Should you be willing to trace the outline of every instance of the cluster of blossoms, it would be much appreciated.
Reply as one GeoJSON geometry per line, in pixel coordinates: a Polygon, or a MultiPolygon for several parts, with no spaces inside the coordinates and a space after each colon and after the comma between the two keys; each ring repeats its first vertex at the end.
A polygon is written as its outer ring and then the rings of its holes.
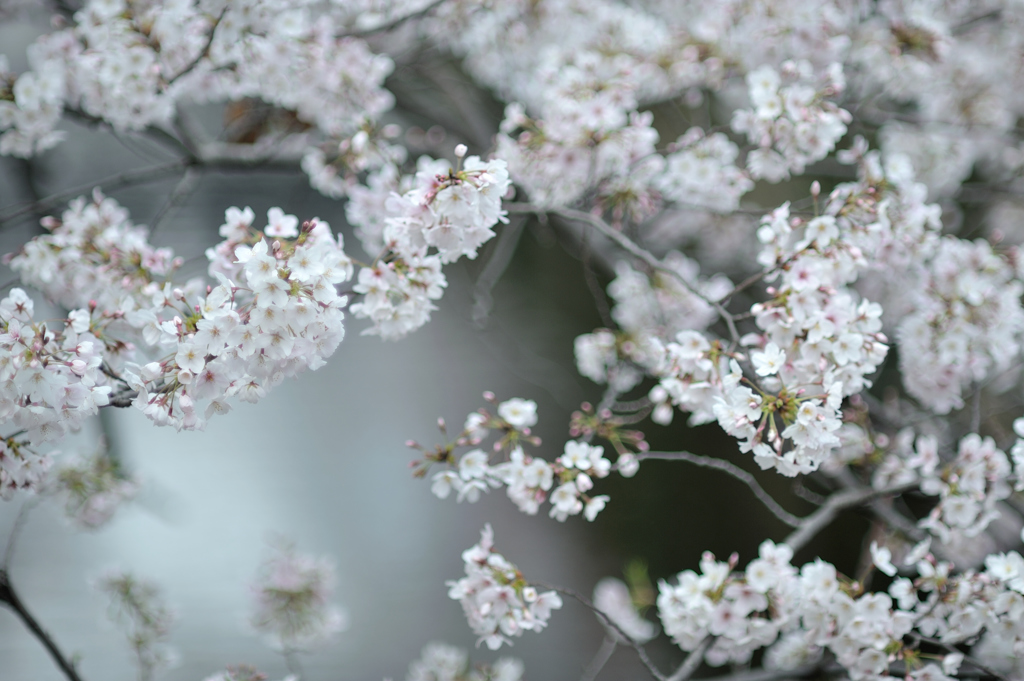
{"type": "MultiPolygon", "coordinates": [[[[1021,625],[1024,559],[1014,552],[989,556],[985,572],[950,576],[948,563],[937,562],[927,553],[927,544],[916,548],[904,563],[915,568],[917,580],[901,577],[892,582],[887,592],[865,593],[861,585],[841,576],[832,565],[819,559],[797,570],[790,563],[792,552],[788,546],[764,542],[758,556],[743,573],[734,572],[736,557],[722,563],[706,553],[701,561],[701,573],[681,572],[675,584],[662,581],[659,585],[658,609],[666,631],[683,650],[695,650],[709,635],[714,638],[704,657],[709,665],[747,662],[755,651],[769,645],[765,659],[767,668],[787,670],[818,660],[827,648],[855,681],[887,679],[891,663],[902,662],[911,678],[947,679],[954,675],[965,656],[957,651],[942,655],[942,666],[923,663],[920,638],[937,639],[944,644],[959,644],[984,634],[989,648],[1018,651],[1024,644],[1024,629],[1021,625]]],[[[985,650],[984,642],[973,653],[985,650]]]]}
{"type": "Polygon", "coordinates": [[[108,522],[121,504],[134,498],[139,490],[139,482],[126,475],[116,460],[106,452],[100,452],[91,456],[62,461],[57,468],[55,490],[61,499],[66,515],[78,527],[84,529],[95,529],[108,522]]]}
{"type": "Polygon", "coordinates": [[[483,664],[471,666],[468,654],[464,649],[442,643],[434,642],[424,647],[420,658],[410,664],[406,681],[522,681],[525,666],[520,660],[513,658],[500,658],[490,665],[483,664]]]}
{"type": "Polygon", "coordinates": [[[249,620],[256,631],[266,636],[270,646],[285,652],[310,649],[321,645],[347,627],[347,616],[330,602],[333,592],[335,579],[333,566],[329,560],[296,553],[288,548],[278,550],[261,566],[257,582],[252,587],[256,610],[249,620]]]}
{"type": "Polygon", "coordinates": [[[668,271],[655,271],[648,275],[623,262],[616,264],[616,277],[608,286],[608,294],[615,301],[610,314],[622,331],[618,333],[602,329],[577,337],[575,344],[576,363],[580,373],[598,383],[608,383],[619,392],[626,392],[641,382],[645,371],[657,375],[664,370],[664,345],[681,332],[692,329],[703,330],[715,320],[717,313],[710,302],[722,298],[733,286],[726,276],[716,276],[709,279],[700,279],[698,263],[673,250],[662,260],[668,271]]]}
{"type": "Polygon", "coordinates": [[[208,252],[211,273],[221,284],[206,288],[200,279],[175,289],[167,279],[176,263],[168,250],[149,247],[144,229],[131,225],[123,208],[97,194],[90,205],[80,198],[59,220],[48,222],[53,234],[35,238],[11,262],[12,268],[49,297],[69,306],[88,305],[89,309],[72,312],[72,330],[76,324],[93,345],[77,346],[106,351],[87,364],[97,374],[102,360],[134,394],[133,404],[157,424],[200,429],[208,417],[229,410],[226,399],[235,395],[244,401],[257,402],[270,387],[307,368],[318,369],[342,341],[345,297],[339,296],[334,286],[351,278],[353,266],[327,224],[315,219],[299,227],[298,220],[275,207],[268,212],[268,226],[261,232],[253,229],[253,211],[230,208],[220,231],[225,240],[208,252]]]}
{"type": "MultiPolygon", "coordinates": [[[[372,160],[372,154],[356,151],[357,163],[341,149],[366,125],[372,125],[394,105],[394,97],[382,84],[394,66],[389,56],[374,53],[363,39],[345,35],[352,18],[343,8],[317,16],[308,7],[275,0],[247,0],[241,3],[208,2],[186,3],[138,2],[91,0],[75,13],[71,26],[39,38],[29,49],[31,70],[15,76],[0,62],[0,132],[0,153],[27,157],[62,140],[63,134],[53,130],[65,110],[107,121],[120,131],[170,124],[180,103],[257,99],[295,114],[300,129],[313,127],[320,136],[303,144],[309,162],[305,165],[315,187],[331,187],[330,178],[372,160]],[[340,150],[327,159],[321,146],[340,150]]],[[[260,134],[259,123],[243,121],[235,137],[260,134]]]]}
{"type": "Polygon", "coordinates": [[[99,407],[108,404],[111,388],[101,370],[104,354],[103,344],[90,331],[90,311],[80,309],[71,312],[69,320],[49,324],[34,320],[34,303],[22,289],[14,288],[0,303],[0,420],[11,424],[17,432],[8,435],[0,444],[0,497],[10,498],[16,489],[31,489],[38,486],[50,464],[49,456],[37,451],[38,445],[61,438],[67,429],[77,429],[85,418],[96,414],[99,407]]]}
{"type": "Polygon", "coordinates": [[[112,571],[97,579],[96,587],[110,599],[109,614],[111,619],[127,630],[127,639],[136,657],[142,678],[151,678],[156,672],[173,665],[177,659],[177,653],[167,645],[171,628],[176,618],[174,613],[165,603],[159,587],[152,582],[140,579],[128,572],[112,571]]]}
{"type": "Polygon", "coordinates": [[[714,416],[726,431],[740,439],[743,451],[752,451],[758,464],[791,476],[816,470],[841,442],[835,432],[841,427],[841,400],[870,386],[869,377],[885,357],[889,346],[882,330],[882,307],[862,298],[850,285],[871,265],[863,254],[875,252],[883,263],[902,266],[936,242],[937,207],[924,205],[926,189],[909,178],[899,158],[884,165],[876,152],[867,153],[859,141],[843,158],[859,165],[860,181],[838,186],[828,198],[823,213],[810,219],[792,216],[788,202],[763,218],[756,235],[763,246],[759,259],[773,285],[768,290],[770,300],[752,305],[750,312],[761,332],[742,339],[755,348],[751,355],[752,376],[745,374],[735,355],[722,352],[722,347],[694,330],[679,333],[675,342],[664,343],[665,352],[652,374],[661,377],[658,395],[692,413],[691,422],[702,423],[714,416]]]}
{"type": "Polygon", "coordinates": [[[913,432],[907,428],[895,440],[894,447],[875,472],[872,483],[877,488],[914,482],[920,482],[920,491],[926,495],[939,497],[939,502],[918,524],[946,544],[979,535],[999,514],[998,505],[1012,494],[1013,488],[1009,479],[1013,468],[1007,455],[996,446],[992,438],[970,433],[961,440],[955,458],[944,463],[938,453],[938,442],[934,436],[919,435],[911,448],[913,432]]]}
{"type": "Polygon", "coordinates": [[[900,366],[907,392],[939,414],[963,407],[963,389],[1008,368],[1020,351],[1024,320],[1021,298],[1024,288],[1010,262],[996,253],[987,241],[971,241],[948,237],[941,239],[931,258],[920,269],[920,278],[907,297],[914,310],[902,318],[896,334],[900,345],[900,366]]]}
{"type": "Polygon", "coordinates": [[[816,77],[813,66],[806,61],[783,63],[778,71],[767,65],[748,73],[746,77],[753,110],[738,109],[733,113],[732,127],[735,132],[745,135],[757,148],[747,154],[746,164],[752,178],[776,182],[789,178],[791,173],[803,173],[807,165],[825,158],[845,134],[851,115],[825,98],[840,96],[845,86],[841,64],[832,63],[821,77],[816,77]]]}
{"type": "Polygon", "coordinates": [[[367,252],[382,242],[384,251],[371,266],[360,271],[354,290],[365,297],[351,308],[356,317],[369,319],[374,325],[365,332],[392,339],[404,336],[427,322],[434,307],[432,301],[440,298],[447,283],[441,269],[443,264],[454,262],[463,256],[474,259],[481,245],[494,236],[493,227],[499,222],[508,222],[500,203],[509,188],[508,172],[503,160],[482,161],[478,156],[465,157],[465,145],[455,148],[460,167],[453,169],[447,162],[421,158],[414,178],[400,179],[392,166],[386,166],[371,184],[377,190],[372,196],[365,191],[359,202],[351,202],[347,217],[361,229],[360,236],[367,252]],[[396,194],[400,186],[407,189],[400,195],[396,194]]]}
{"type": "MultiPolygon", "coordinates": [[[[505,486],[507,495],[523,513],[535,515],[546,500],[552,504],[548,515],[561,521],[581,513],[592,522],[609,501],[608,495],[588,495],[594,486],[594,478],[605,478],[613,466],[604,456],[604,447],[590,445],[582,441],[566,441],[563,455],[551,463],[540,457],[524,453],[523,444],[540,445],[540,440],[530,435],[530,429],[537,423],[536,402],[513,398],[497,405],[497,415],[492,415],[484,408],[467,416],[463,430],[455,441],[425,452],[424,462],[414,462],[418,475],[425,476],[432,462],[445,464],[447,468],[433,474],[431,491],[442,500],[456,492],[458,501],[476,502],[484,491],[505,486]],[[490,436],[492,430],[500,434],[490,454],[477,446],[490,436]],[[454,449],[464,446],[474,448],[457,456],[454,449]],[[499,462],[491,464],[492,457],[497,457],[499,462]]],[[[484,396],[493,401],[493,395],[487,392],[484,396]]]]}
{"type": "MultiPolygon", "coordinates": [[[[55,130],[62,114],[63,76],[60,69],[44,64],[32,64],[33,70],[19,76],[10,72],[7,57],[0,54],[0,155],[10,155],[28,157],[52,147],[63,139],[65,133],[55,130]]],[[[35,61],[30,52],[30,63],[35,61]]]]}
{"type": "Polygon", "coordinates": [[[562,600],[554,590],[541,593],[527,583],[517,568],[493,549],[493,530],[487,524],[481,534],[480,542],[462,553],[466,576],[456,581],[449,581],[449,598],[460,601],[472,631],[492,650],[497,650],[504,643],[511,643],[508,637],[521,636],[524,631],[540,631],[546,626],[552,610],[561,608],[562,600]]]}
{"type": "Polygon", "coordinates": [[[735,165],[740,149],[723,133],[705,134],[702,129],[694,127],[690,129],[671,146],[674,151],[666,156],[664,170],[658,185],[664,198],[669,201],[690,206],[704,207],[722,213],[727,213],[737,209],[741,198],[754,187],[754,181],[742,170],[735,165]]]}

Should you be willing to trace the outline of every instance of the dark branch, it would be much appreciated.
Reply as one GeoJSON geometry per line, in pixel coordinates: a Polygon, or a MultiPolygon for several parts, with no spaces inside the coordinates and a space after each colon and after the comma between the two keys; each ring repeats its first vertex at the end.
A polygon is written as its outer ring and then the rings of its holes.
{"type": "Polygon", "coordinates": [[[69,681],[83,681],[77,671],[68,658],[64,655],[50,635],[43,629],[23,604],[11,584],[6,570],[0,570],[0,602],[10,607],[30,631],[43,645],[69,681]]]}

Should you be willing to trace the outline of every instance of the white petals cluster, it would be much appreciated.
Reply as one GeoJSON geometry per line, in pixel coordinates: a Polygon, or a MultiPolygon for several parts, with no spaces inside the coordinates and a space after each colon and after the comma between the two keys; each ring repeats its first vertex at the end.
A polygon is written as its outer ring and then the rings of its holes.
{"type": "MultiPolygon", "coordinates": [[[[225,671],[214,674],[203,680],[205,681],[267,681],[267,676],[254,668],[246,665],[234,667],[228,667],[225,671]]],[[[284,681],[298,681],[299,677],[295,675],[290,675],[281,680],[284,681]]]]}
{"type": "Polygon", "coordinates": [[[420,658],[411,664],[405,681],[522,681],[524,670],[523,662],[515,658],[500,658],[490,665],[479,664],[471,666],[469,656],[466,650],[445,643],[433,642],[424,647],[420,658]]]}
{"type": "Polygon", "coordinates": [[[252,587],[254,611],[250,618],[251,625],[266,637],[271,646],[285,652],[310,649],[323,645],[347,627],[347,617],[344,612],[330,602],[333,594],[335,580],[333,564],[327,559],[296,553],[289,548],[279,549],[261,565],[257,581],[252,587]]]}
{"type": "MultiPolygon", "coordinates": [[[[643,173],[652,183],[657,182],[663,162],[654,153],[659,133],[652,127],[653,117],[650,113],[633,113],[619,125],[608,129],[581,128],[575,121],[562,119],[542,120],[528,117],[520,106],[509,105],[497,142],[497,155],[506,160],[512,177],[534,203],[544,206],[558,207],[575,203],[591,187],[601,183],[603,187],[602,203],[615,204],[614,195],[623,192],[636,164],[643,159],[653,159],[655,165],[643,168],[643,173]]],[[[650,196],[648,187],[634,187],[641,202],[653,202],[657,198],[650,196]]],[[[650,211],[631,206],[627,208],[620,207],[620,213],[628,210],[648,215],[650,211]]]]}
{"type": "Polygon", "coordinates": [[[61,439],[68,429],[77,430],[85,418],[96,414],[99,408],[109,403],[111,388],[101,369],[105,346],[92,332],[88,310],[74,310],[68,320],[47,323],[34,320],[34,302],[22,289],[14,288],[0,303],[0,422],[9,424],[12,431],[0,443],[0,496],[9,499],[16,489],[37,489],[50,463],[49,457],[37,449],[43,443],[61,439]]]}
{"type": "Polygon", "coordinates": [[[702,556],[700,574],[688,570],[679,574],[675,585],[663,580],[659,583],[658,611],[666,633],[684,650],[694,650],[710,634],[717,638],[705,654],[706,661],[713,665],[747,661],[754,651],[775,641],[785,621],[775,615],[793,602],[795,571],[789,564],[792,554],[787,546],[765,541],[761,546],[759,559],[750,564],[745,580],[731,575],[734,564],[716,561],[713,555],[707,552],[702,556]]]}
{"type": "Polygon", "coordinates": [[[613,465],[604,455],[604,448],[573,439],[564,444],[564,453],[553,462],[525,453],[522,444],[540,444],[530,433],[530,428],[537,423],[536,402],[513,398],[498,405],[496,418],[485,410],[472,413],[467,417],[464,428],[455,445],[478,446],[493,430],[503,434],[490,453],[477,447],[458,456],[452,451],[445,452],[441,458],[434,454],[434,459],[447,464],[446,468],[433,474],[431,491],[442,500],[456,491],[458,501],[467,500],[474,504],[488,489],[505,487],[507,495],[523,513],[535,515],[546,500],[551,504],[549,516],[563,522],[570,516],[582,514],[592,522],[609,501],[608,495],[590,495],[595,479],[607,478],[613,465]]]}
{"type": "Polygon", "coordinates": [[[492,229],[498,222],[507,222],[506,214],[501,208],[501,202],[511,184],[505,162],[501,160],[482,161],[477,155],[461,159],[460,169],[454,169],[444,160],[420,159],[413,188],[399,197],[395,197],[390,207],[397,215],[386,220],[384,239],[391,249],[403,257],[423,256],[429,249],[435,249],[442,263],[450,263],[462,257],[475,258],[480,246],[494,236],[492,229]]]}
{"type": "MultiPolygon", "coordinates": [[[[116,348],[121,357],[106,361],[121,372],[120,378],[134,393],[134,404],[156,423],[190,429],[201,428],[210,416],[228,411],[230,396],[255,403],[275,384],[304,370],[320,368],[342,340],[345,297],[339,296],[334,286],[351,278],[353,265],[326,223],[315,219],[300,226],[297,218],[272,207],[263,233],[254,229],[252,209],[229,208],[220,231],[225,240],[207,253],[219,285],[205,288],[199,279],[178,290],[165,282],[177,263],[169,250],[149,247],[144,229],[131,225],[123,208],[97,194],[90,205],[80,198],[53,228],[53,234],[32,240],[12,261],[12,267],[44,292],[68,306],[90,305],[89,311],[72,312],[72,326],[81,328],[75,348],[82,355],[84,377],[96,383],[101,357],[90,358],[89,348],[116,348]]],[[[93,390],[110,392],[108,386],[93,390]]]]}
{"type": "Polygon", "coordinates": [[[475,258],[480,246],[494,236],[493,227],[499,222],[508,222],[500,202],[509,188],[509,177],[503,160],[481,161],[476,155],[461,160],[459,170],[453,169],[447,162],[421,158],[415,178],[400,180],[396,174],[371,176],[378,194],[370,190],[356,193],[359,202],[347,214],[358,225],[365,248],[369,249],[380,239],[387,250],[372,266],[361,270],[354,290],[365,297],[351,308],[356,317],[369,319],[374,325],[365,332],[391,339],[400,338],[426,323],[435,307],[432,301],[440,298],[447,283],[440,267],[463,257],[475,258]],[[383,221],[377,214],[382,191],[394,191],[401,186],[409,187],[402,195],[392,194],[385,200],[383,221]]]}
{"type": "Polygon", "coordinates": [[[692,329],[702,330],[715,320],[717,313],[708,301],[719,299],[731,289],[731,283],[724,275],[702,280],[697,263],[674,250],[662,260],[676,275],[660,271],[649,274],[638,271],[624,261],[616,265],[616,278],[608,285],[608,294],[613,299],[612,318],[623,330],[618,334],[602,329],[578,337],[575,342],[576,365],[581,374],[599,383],[610,383],[620,392],[628,391],[642,380],[644,371],[657,375],[665,374],[665,347],[678,333],[692,329]]]}
{"type": "MultiPolygon", "coordinates": [[[[877,681],[888,678],[891,663],[916,656],[917,636],[935,638],[947,644],[959,644],[983,635],[1001,649],[1024,650],[1024,578],[1024,560],[1015,552],[988,556],[985,572],[951,576],[948,563],[937,562],[930,556],[915,556],[916,581],[901,576],[892,582],[887,592],[865,593],[862,587],[839,574],[834,566],[820,559],[804,565],[799,571],[790,564],[792,552],[787,546],[765,541],[758,556],[743,572],[734,572],[735,556],[726,564],[706,553],[701,561],[701,572],[683,571],[674,583],[659,583],[658,610],[666,631],[683,650],[695,650],[709,634],[715,638],[703,657],[710,666],[747,662],[756,650],[769,645],[764,664],[770,669],[790,670],[818,660],[827,648],[855,681],[877,681]]],[[[943,656],[942,666],[931,664],[913,671],[913,678],[946,678],[955,675],[965,656],[958,652],[943,656]]]]}
{"type": "Polygon", "coordinates": [[[372,125],[393,106],[394,96],[382,85],[394,66],[389,56],[374,53],[363,39],[346,35],[345,19],[331,12],[315,14],[310,7],[276,0],[248,0],[238,3],[209,2],[191,3],[127,2],[123,0],[89,0],[73,15],[71,26],[42,37],[29,49],[31,70],[17,76],[8,72],[6,61],[0,64],[0,154],[30,156],[57,143],[64,134],[53,129],[66,108],[106,122],[119,130],[136,130],[170,123],[179,103],[216,101],[237,102],[252,97],[290,112],[319,133],[299,142],[306,147],[304,167],[316,188],[337,196],[339,187],[330,178],[348,174],[358,165],[342,146],[365,125],[372,125]],[[339,149],[339,153],[324,154],[320,147],[339,149]]]}
{"type": "Polygon", "coordinates": [[[526,581],[516,567],[493,549],[493,531],[488,523],[482,532],[480,542],[462,553],[466,576],[456,581],[448,581],[450,599],[460,601],[471,629],[491,650],[497,650],[504,643],[511,643],[510,637],[521,636],[524,631],[541,631],[547,624],[551,611],[561,608],[562,600],[554,590],[540,593],[526,581]]]}
{"type": "Polygon", "coordinates": [[[776,182],[789,178],[791,172],[802,173],[807,165],[822,159],[834,150],[836,144],[845,133],[851,118],[850,114],[826,99],[840,95],[845,86],[841,64],[832,63],[822,75],[815,74],[813,66],[807,61],[786,61],[778,72],[768,64],[748,73],[746,78],[753,110],[735,110],[732,121],[733,130],[746,136],[749,142],[759,147],[747,154],[746,165],[751,177],[776,182]]]}
{"type": "Polygon", "coordinates": [[[939,241],[936,251],[921,269],[919,277],[907,289],[906,298],[914,310],[904,316],[897,329],[897,336],[900,346],[900,366],[906,391],[936,412],[941,414],[963,407],[963,391],[973,382],[979,382],[994,374],[1005,370],[1019,353],[1024,325],[1024,312],[1020,301],[1024,286],[1017,278],[1012,265],[994,251],[988,242],[945,237],[939,241]]]}
{"type": "Polygon", "coordinates": [[[676,150],[666,156],[664,172],[658,180],[658,185],[665,199],[690,206],[705,207],[718,212],[727,213],[737,209],[741,197],[754,188],[754,183],[746,173],[735,165],[740,149],[723,133],[706,134],[699,128],[691,128],[672,145],[676,150]]]}
{"type": "MultiPolygon", "coordinates": [[[[90,198],[80,197],[73,200],[59,218],[46,218],[43,224],[51,233],[29,240],[10,261],[10,266],[26,284],[41,290],[49,298],[68,308],[84,308],[94,300],[100,315],[120,309],[126,312],[151,304],[150,299],[159,292],[161,283],[169,279],[181,264],[170,249],[153,247],[148,240],[148,230],[143,226],[133,224],[126,209],[97,190],[90,198]]],[[[185,288],[195,288],[198,284],[190,282],[185,288]]]]}
{"type": "Polygon", "coordinates": [[[918,524],[945,544],[967,537],[975,537],[987,528],[992,521],[1000,515],[998,507],[1014,491],[1009,479],[1013,468],[1007,455],[996,446],[992,438],[971,433],[961,439],[955,458],[944,463],[939,455],[937,439],[932,436],[920,435],[913,442],[913,432],[907,428],[899,434],[890,453],[876,470],[872,483],[876,488],[919,481],[922,494],[939,497],[938,502],[918,524]]]}
{"type": "Polygon", "coordinates": [[[30,52],[30,62],[36,68],[18,75],[10,72],[6,56],[0,54],[0,154],[27,158],[54,146],[64,138],[65,132],[55,130],[63,111],[64,75],[61,69],[54,64],[38,63],[33,57],[38,53],[30,52]]]}

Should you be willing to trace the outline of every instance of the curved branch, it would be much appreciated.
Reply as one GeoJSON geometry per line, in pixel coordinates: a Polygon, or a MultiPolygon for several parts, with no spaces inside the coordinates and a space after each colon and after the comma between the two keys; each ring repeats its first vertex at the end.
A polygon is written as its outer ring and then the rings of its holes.
{"type": "Polygon", "coordinates": [[[379,26],[373,28],[341,34],[339,37],[364,37],[387,32],[395,28],[408,21],[414,20],[425,16],[448,0],[434,0],[422,9],[403,16],[397,17],[379,26]]]}
{"type": "Polygon", "coordinates": [[[69,681],[83,681],[74,666],[62,652],[51,637],[39,624],[23,604],[11,584],[6,570],[0,570],[0,603],[4,603],[10,607],[32,633],[43,645],[69,681]]]}
{"type": "Polygon", "coordinates": [[[685,451],[677,452],[647,452],[636,455],[638,460],[650,459],[665,460],[680,460],[702,467],[720,470],[743,482],[777,519],[792,528],[800,528],[805,521],[782,508],[774,498],[764,490],[750,473],[732,463],[712,457],[696,455],[685,451]]]}
{"type": "Polygon", "coordinates": [[[208,57],[213,42],[215,38],[216,31],[228,9],[226,6],[216,18],[209,30],[208,36],[203,48],[195,58],[180,71],[166,82],[167,87],[171,85],[184,76],[193,71],[204,58],[208,57]]]}
{"type": "Polygon", "coordinates": [[[734,316],[725,309],[720,302],[711,299],[697,289],[677,271],[667,266],[659,259],[641,247],[624,234],[616,230],[599,217],[583,211],[566,208],[548,208],[522,203],[506,203],[503,207],[510,213],[552,214],[571,220],[588,224],[621,247],[625,251],[644,262],[654,270],[665,273],[678,281],[691,293],[713,308],[727,325],[733,345],[739,345],[740,337],[735,324],[734,316]]]}

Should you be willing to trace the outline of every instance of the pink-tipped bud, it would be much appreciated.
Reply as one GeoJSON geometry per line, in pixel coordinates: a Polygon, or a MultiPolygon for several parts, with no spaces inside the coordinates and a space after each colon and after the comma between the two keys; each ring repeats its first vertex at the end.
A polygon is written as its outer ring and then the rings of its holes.
{"type": "Polygon", "coordinates": [[[410,439],[405,442],[405,446],[409,447],[410,448],[418,448],[418,445],[416,441],[410,439]]]}
{"type": "Polygon", "coordinates": [[[812,196],[816,198],[820,195],[821,191],[821,186],[819,181],[815,180],[811,185],[810,190],[812,196]]]}
{"type": "Polygon", "coordinates": [[[489,402],[493,402],[497,399],[494,393],[490,391],[485,391],[483,394],[483,399],[489,402]]]}

